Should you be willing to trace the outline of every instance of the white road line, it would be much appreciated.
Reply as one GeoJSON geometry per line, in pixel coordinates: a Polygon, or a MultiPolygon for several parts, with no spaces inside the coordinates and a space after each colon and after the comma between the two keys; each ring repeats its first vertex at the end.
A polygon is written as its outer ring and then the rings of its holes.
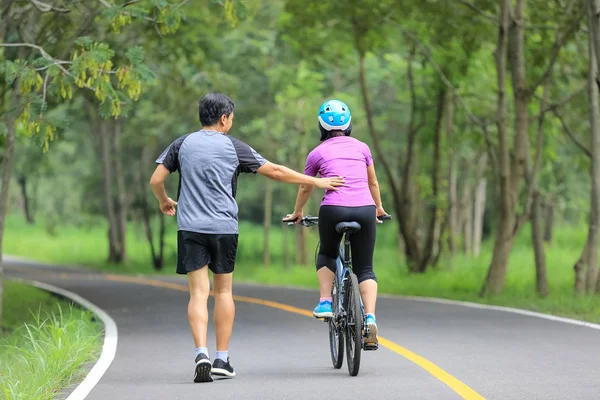
{"type": "Polygon", "coordinates": [[[69,299],[93,312],[104,324],[105,335],[102,352],[98,360],[86,377],[67,398],[67,400],[80,400],[85,399],[102,377],[109,367],[115,356],[117,348],[118,336],[117,326],[114,320],[103,310],[94,304],[75,293],[44,283],[36,281],[17,278],[10,278],[11,280],[29,285],[51,292],[55,293],[69,299]]]}
{"type": "Polygon", "coordinates": [[[472,308],[491,310],[523,315],[533,317],[585,327],[593,329],[600,330],[600,324],[593,323],[579,320],[551,315],[527,310],[508,307],[491,305],[461,301],[452,300],[428,297],[397,295],[378,295],[382,298],[391,298],[443,304],[449,305],[453,305],[472,308]]]}

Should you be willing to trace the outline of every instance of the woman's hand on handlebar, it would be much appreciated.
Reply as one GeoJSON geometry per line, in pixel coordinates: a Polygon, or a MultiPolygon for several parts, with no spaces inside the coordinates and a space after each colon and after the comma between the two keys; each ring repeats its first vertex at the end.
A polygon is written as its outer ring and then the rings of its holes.
{"type": "Polygon", "coordinates": [[[283,222],[294,222],[297,224],[299,224],[303,217],[303,212],[301,211],[299,212],[293,212],[292,214],[288,214],[283,218],[283,222]]]}
{"type": "Polygon", "coordinates": [[[377,207],[376,215],[376,219],[377,223],[384,223],[378,218],[380,217],[388,215],[386,211],[382,208],[384,207],[377,207]]]}

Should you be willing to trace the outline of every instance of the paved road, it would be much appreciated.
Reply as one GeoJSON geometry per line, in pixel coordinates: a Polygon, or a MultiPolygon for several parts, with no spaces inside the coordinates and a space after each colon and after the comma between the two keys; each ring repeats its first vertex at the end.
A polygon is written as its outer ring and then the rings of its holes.
{"type": "MultiPolygon", "coordinates": [[[[211,384],[192,384],[194,350],[186,315],[187,297],[183,280],[175,278],[155,278],[178,284],[160,288],[150,281],[126,282],[86,271],[9,261],[6,266],[7,275],[46,282],[80,294],[109,313],[117,323],[119,334],[117,354],[109,369],[87,398],[103,400],[138,399],[188,399],[203,398],[224,400],[233,399],[281,400],[286,399],[429,399],[438,400],[468,398],[531,400],[600,400],[600,331],[584,327],[497,311],[384,297],[379,300],[377,313],[381,336],[429,360],[480,395],[462,396],[424,369],[388,348],[363,354],[360,375],[355,378],[349,377],[346,368],[334,370],[330,363],[326,325],[319,321],[288,311],[242,301],[236,301],[237,315],[229,354],[238,376],[231,380],[218,380],[211,384]]],[[[316,292],[238,284],[234,294],[288,304],[308,311],[314,306],[316,292]]],[[[215,348],[211,325],[209,348],[213,357],[215,348]]]]}

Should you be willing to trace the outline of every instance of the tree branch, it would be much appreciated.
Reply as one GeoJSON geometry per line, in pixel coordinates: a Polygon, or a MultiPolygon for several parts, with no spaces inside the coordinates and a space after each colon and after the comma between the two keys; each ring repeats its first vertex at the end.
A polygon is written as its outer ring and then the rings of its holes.
{"type": "Polygon", "coordinates": [[[534,93],[539,86],[544,84],[547,80],[552,75],[552,71],[557,60],[561,50],[564,45],[570,37],[576,30],[580,23],[581,15],[577,14],[576,18],[571,20],[565,31],[561,36],[558,29],[556,30],[554,43],[552,47],[550,60],[548,65],[545,71],[539,79],[534,83],[532,87],[528,89],[530,93],[534,93]]]}
{"type": "Polygon", "coordinates": [[[183,0],[181,3],[176,6],[176,9],[178,9],[187,3],[190,0],[183,0]]]}
{"type": "Polygon", "coordinates": [[[128,6],[139,2],[143,0],[131,0],[125,3],[121,6],[123,8],[128,7],[128,6]]]}
{"type": "Polygon", "coordinates": [[[43,112],[44,106],[46,103],[47,86],[49,75],[47,72],[44,77],[43,88],[42,107],[40,107],[40,117],[42,116],[43,112]]]}
{"type": "MultiPolygon", "coordinates": [[[[531,117],[530,116],[531,120],[535,119],[539,119],[540,115],[547,112],[553,112],[571,101],[572,99],[585,92],[586,88],[587,87],[583,86],[582,87],[573,92],[556,102],[546,106],[541,110],[539,114],[531,117]]],[[[535,97],[540,99],[537,96],[535,97]]]]}
{"type": "Polygon", "coordinates": [[[564,131],[575,144],[578,147],[591,159],[592,158],[592,154],[590,150],[584,145],[579,141],[565,121],[562,117],[557,110],[552,110],[553,113],[559,120],[560,121],[564,131]]]}
{"type": "MultiPolygon", "coordinates": [[[[34,44],[28,43],[0,43],[0,47],[27,47],[32,48],[38,50],[42,54],[43,58],[53,62],[62,72],[71,77],[74,78],[70,71],[69,71],[60,64],[65,63],[61,60],[58,60],[54,58],[49,54],[40,46],[34,44]]],[[[85,84],[84,83],[84,87],[95,92],[97,90],[92,86],[85,84]]]]}
{"type": "Polygon", "coordinates": [[[484,119],[482,127],[484,133],[484,137],[487,145],[489,155],[492,161],[493,167],[496,176],[499,180],[499,166],[495,147],[491,140],[490,134],[488,129],[488,125],[484,119]]]}
{"type": "Polygon", "coordinates": [[[45,3],[39,0],[30,0],[31,2],[36,8],[42,12],[48,12],[52,11],[62,13],[69,13],[72,11],[68,9],[59,8],[47,3],[45,3]]]}
{"type": "Polygon", "coordinates": [[[459,104],[467,116],[469,120],[478,125],[481,126],[482,124],[481,120],[475,116],[459,94],[458,94],[456,89],[436,62],[426,46],[420,42],[420,40],[412,33],[403,29],[404,33],[420,47],[422,54],[426,57],[440,77],[445,86],[451,91],[452,95],[459,104]]]}
{"type": "Polygon", "coordinates": [[[544,90],[540,106],[540,113],[538,119],[536,149],[536,153],[533,167],[529,168],[529,159],[527,159],[527,170],[525,176],[527,186],[525,203],[526,203],[524,212],[518,216],[515,226],[515,232],[519,231],[530,217],[532,213],[533,198],[534,194],[537,190],[537,181],[536,177],[541,161],[543,149],[543,125],[545,117],[545,112],[543,111],[547,100],[548,88],[544,86],[544,90]]]}
{"type": "Polygon", "coordinates": [[[486,18],[488,20],[492,22],[496,25],[498,22],[497,18],[490,14],[480,9],[468,1],[466,0],[461,0],[460,3],[466,6],[472,10],[486,18]]]}

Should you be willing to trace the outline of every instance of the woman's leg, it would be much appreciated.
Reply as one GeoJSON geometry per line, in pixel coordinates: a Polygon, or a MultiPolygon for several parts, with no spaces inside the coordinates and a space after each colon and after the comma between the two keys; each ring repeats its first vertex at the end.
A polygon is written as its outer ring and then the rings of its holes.
{"type": "Polygon", "coordinates": [[[319,228],[320,244],[316,267],[319,281],[320,291],[320,303],[312,313],[319,318],[331,316],[332,308],[331,290],[335,276],[336,266],[336,261],[339,251],[339,244],[341,239],[341,235],[335,231],[335,224],[338,222],[337,217],[337,207],[327,206],[321,206],[319,213],[319,228]]]}
{"type": "Polygon", "coordinates": [[[378,287],[377,281],[372,279],[368,279],[360,283],[359,287],[364,306],[365,312],[367,314],[375,314],[375,310],[377,297],[378,287]]]}
{"type": "Polygon", "coordinates": [[[331,291],[335,274],[328,268],[323,266],[317,270],[317,273],[319,281],[320,291],[320,295],[321,299],[327,298],[331,298],[331,291]]]}
{"type": "Polygon", "coordinates": [[[378,286],[376,278],[373,269],[373,259],[376,237],[376,211],[375,207],[361,207],[356,209],[356,215],[355,219],[361,224],[361,230],[351,235],[351,243],[353,266],[353,271],[357,276],[360,290],[366,314],[375,314],[378,286]]]}

